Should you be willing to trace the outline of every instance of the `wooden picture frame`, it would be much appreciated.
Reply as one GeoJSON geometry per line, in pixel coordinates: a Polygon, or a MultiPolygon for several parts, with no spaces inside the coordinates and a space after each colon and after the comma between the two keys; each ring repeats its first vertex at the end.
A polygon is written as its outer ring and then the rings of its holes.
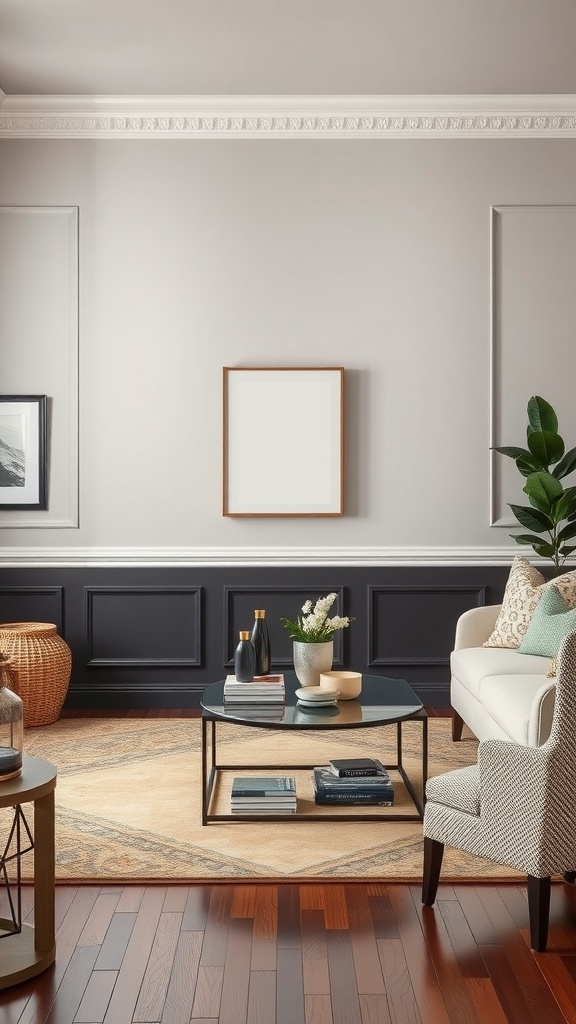
{"type": "Polygon", "coordinates": [[[47,485],[46,416],[47,400],[45,395],[0,395],[0,510],[47,510],[47,485]]]}
{"type": "Polygon", "coordinates": [[[340,367],[223,367],[223,516],[342,516],[344,487],[344,369],[340,367]]]}

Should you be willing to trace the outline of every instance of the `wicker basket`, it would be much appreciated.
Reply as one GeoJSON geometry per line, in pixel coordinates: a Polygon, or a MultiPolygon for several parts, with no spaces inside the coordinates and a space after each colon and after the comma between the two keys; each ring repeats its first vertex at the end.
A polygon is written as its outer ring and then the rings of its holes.
{"type": "Polygon", "coordinates": [[[58,635],[56,624],[34,622],[0,623],[0,652],[11,658],[12,687],[23,701],[25,727],[47,725],[57,720],[66,696],[71,674],[71,653],[67,643],[58,635]]]}

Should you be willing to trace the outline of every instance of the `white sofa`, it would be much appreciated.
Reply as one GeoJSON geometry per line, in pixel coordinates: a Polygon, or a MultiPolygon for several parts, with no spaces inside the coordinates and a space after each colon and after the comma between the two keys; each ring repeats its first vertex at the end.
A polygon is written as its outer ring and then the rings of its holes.
{"type": "Polygon", "coordinates": [[[453,711],[452,740],[461,740],[463,723],[467,725],[478,739],[497,738],[510,739],[523,745],[540,746],[550,734],[555,697],[555,678],[546,678],[551,662],[551,658],[518,653],[518,649],[487,647],[482,646],[492,633],[501,605],[475,607],[464,613],[457,622],[454,650],[451,655],[451,703],[453,711]]]}

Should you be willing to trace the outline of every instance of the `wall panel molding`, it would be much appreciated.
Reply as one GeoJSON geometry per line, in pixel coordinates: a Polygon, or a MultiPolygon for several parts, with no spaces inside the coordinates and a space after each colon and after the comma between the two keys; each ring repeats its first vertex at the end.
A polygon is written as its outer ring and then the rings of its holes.
{"type": "Polygon", "coordinates": [[[7,95],[0,101],[0,138],[115,138],[212,139],[216,138],[273,139],[460,138],[576,138],[576,96],[568,94],[516,95],[473,95],[395,95],[155,96],[67,96],[7,95]]]}
{"type": "Polygon", "coordinates": [[[197,587],[115,586],[89,586],[85,588],[86,608],[86,665],[110,668],[145,667],[197,667],[202,664],[201,637],[201,588],[197,587]]]}
{"type": "MultiPolygon", "coordinates": [[[[508,566],[519,550],[516,545],[498,547],[368,547],[271,547],[88,547],[0,547],[0,566],[5,568],[126,567],[232,567],[255,566],[269,567],[360,566],[374,567],[383,566],[508,566]]],[[[548,560],[540,559],[530,552],[530,560],[536,564],[549,565],[548,560]]]]}

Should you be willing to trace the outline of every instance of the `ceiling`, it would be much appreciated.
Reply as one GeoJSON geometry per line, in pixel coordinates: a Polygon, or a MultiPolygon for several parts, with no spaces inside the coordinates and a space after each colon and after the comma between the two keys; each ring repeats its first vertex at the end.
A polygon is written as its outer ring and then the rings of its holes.
{"type": "Polygon", "coordinates": [[[512,93],[576,93],[576,0],[281,0],[95,0],[0,0],[0,90],[9,95],[165,95],[512,93]]]}

